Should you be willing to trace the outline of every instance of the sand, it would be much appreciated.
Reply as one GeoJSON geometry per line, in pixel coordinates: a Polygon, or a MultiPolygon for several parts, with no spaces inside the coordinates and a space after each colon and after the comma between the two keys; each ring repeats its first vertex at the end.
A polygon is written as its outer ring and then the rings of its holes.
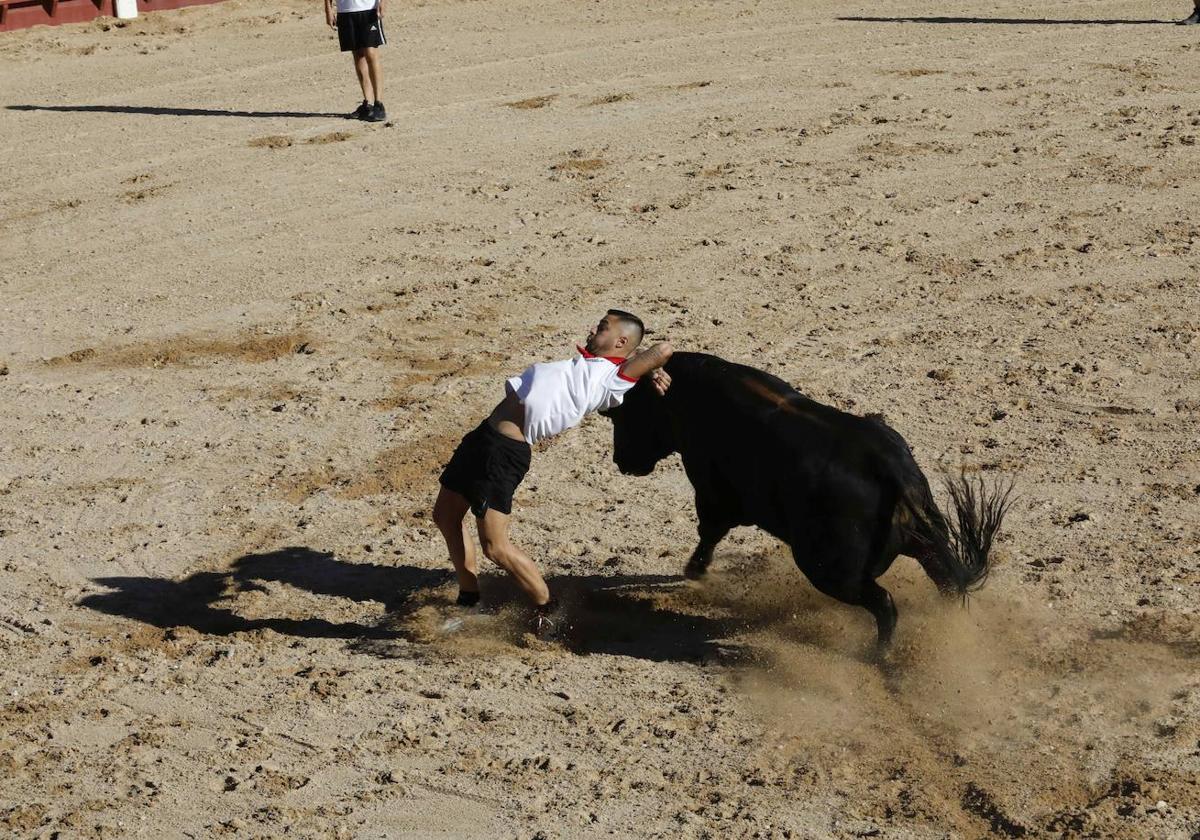
{"type": "Polygon", "coordinates": [[[430,2],[389,5],[384,125],[344,121],[359,97],[317,3],[233,0],[211,7],[0,35],[0,589],[0,835],[39,837],[1189,837],[1200,831],[1200,460],[1197,39],[1194,31],[1150,23],[1186,14],[1182,4],[953,5],[750,2],[430,2]],[[603,417],[540,447],[518,496],[516,533],[564,600],[571,629],[556,643],[531,639],[518,593],[494,573],[484,580],[488,613],[443,636],[454,588],[430,512],[438,471],[456,442],[500,397],[502,378],[533,361],[566,356],[607,306],[639,311],[660,339],[757,365],[846,410],[884,413],[928,472],[962,468],[1019,482],[991,579],[965,610],[939,598],[915,562],[902,557],[884,580],[901,609],[896,648],[884,666],[873,661],[871,617],[813,593],[781,546],[750,528],[733,532],[701,585],[680,578],[696,527],[689,486],[676,458],[645,479],[619,475],[603,417]]]}

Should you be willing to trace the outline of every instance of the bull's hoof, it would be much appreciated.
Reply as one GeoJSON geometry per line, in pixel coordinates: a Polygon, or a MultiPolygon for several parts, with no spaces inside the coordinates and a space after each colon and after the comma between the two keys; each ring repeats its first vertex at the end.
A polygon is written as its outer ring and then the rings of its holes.
{"type": "Polygon", "coordinates": [[[700,580],[705,577],[708,568],[701,566],[689,563],[685,568],[684,573],[684,577],[689,580],[700,580]]]}
{"type": "Polygon", "coordinates": [[[894,654],[894,650],[889,646],[876,646],[868,657],[868,662],[878,669],[888,690],[894,692],[899,691],[902,686],[900,681],[903,674],[902,666],[898,657],[894,654]]]}

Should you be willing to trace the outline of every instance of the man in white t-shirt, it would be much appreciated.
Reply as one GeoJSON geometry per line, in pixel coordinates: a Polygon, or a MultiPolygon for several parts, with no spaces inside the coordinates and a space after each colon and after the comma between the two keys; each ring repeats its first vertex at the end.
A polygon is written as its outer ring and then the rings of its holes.
{"type": "Polygon", "coordinates": [[[459,581],[458,605],[471,607],[479,602],[478,570],[473,545],[466,531],[465,513],[474,513],[483,554],[514,577],[535,606],[535,632],[542,633],[552,624],[549,617],[556,605],[538,568],[509,538],[512,495],[529,468],[532,444],[577,425],[587,414],[616,407],[641,376],[650,376],[658,393],[665,394],[671,379],[663,369],[673,350],[665,341],[634,355],[645,329],[640,319],[622,310],[609,310],[573,359],[535,364],[506,381],[506,395],[487,419],[464,437],[442,474],[433,517],[446,542],[459,581]]]}
{"type": "Polygon", "coordinates": [[[377,49],[387,43],[383,29],[384,0],[324,0],[325,13],[327,24],[337,31],[341,52],[351,51],[355,68],[363,96],[363,101],[349,117],[371,122],[381,122],[387,119],[386,111],[381,100],[381,69],[377,49]]]}

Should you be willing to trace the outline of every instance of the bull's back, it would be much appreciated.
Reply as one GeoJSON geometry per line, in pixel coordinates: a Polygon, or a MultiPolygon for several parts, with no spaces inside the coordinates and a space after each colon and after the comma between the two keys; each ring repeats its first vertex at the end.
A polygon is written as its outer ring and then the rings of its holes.
{"type": "Polygon", "coordinates": [[[703,413],[716,422],[705,424],[715,437],[737,450],[758,450],[777,459],[781,465],[792,459],[783,456],[816,452],[839,458],[860,461],[870,458],[910,458],[907,442],[876,415],[861,417],[811,399],[780,378],[755,368],[700,354],[677,354],[697,356],[698,362],[681,375],[699,380],[702,408],[689,405],[689,410],[703,413]]]}
{"type": "Polygon", "coordinates": [[[706,490],[719,496],[741,524],[755,524],[786,540],[799,511],[827,513],[885,505],[901,491],[915,463],[903,438],[879,419],[854,415],[809,399],[785,381],[757,369],[705,355],[669,369],[677,384],[704,405],[687,405],[688,416],[680,425],[687,442],[680,449],[689,475],[699,494],[706,490]]]}

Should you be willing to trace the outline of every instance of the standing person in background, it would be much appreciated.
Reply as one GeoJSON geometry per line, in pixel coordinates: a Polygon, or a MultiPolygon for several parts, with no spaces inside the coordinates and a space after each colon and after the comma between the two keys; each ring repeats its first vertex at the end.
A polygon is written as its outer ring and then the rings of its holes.
{"type": "Polygon", "coordinates": [[[324,0],[325,13],[327,24],[338,32],[341,51],[351,51],[355,69],[363,95],[363,101],[348,118],[380,123],[388,118],[381,99],[381,70],[377,49],[386,43],[383,28],[384,0],[335,0],[324,0]]]}

